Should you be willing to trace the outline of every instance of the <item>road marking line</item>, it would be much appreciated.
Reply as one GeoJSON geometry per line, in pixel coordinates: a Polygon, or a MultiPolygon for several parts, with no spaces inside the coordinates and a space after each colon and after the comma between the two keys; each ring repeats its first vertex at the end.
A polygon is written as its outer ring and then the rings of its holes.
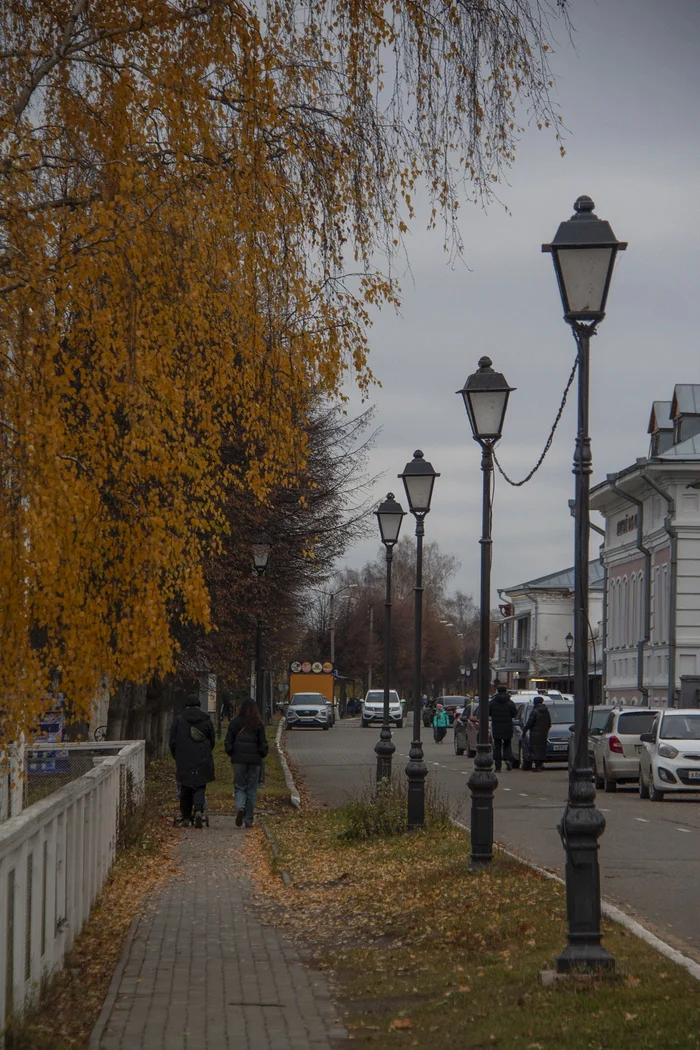
{"type": "Polygon", "coordinates": [[[637,817],[634,819],[640,822],[650,822],[648,819],[639,817],[637,817]]]}
{"type": "Polygon", "coordinates": [[[610,812],[610,809],[608,808],[599,807],[600,811],[603,812],[610,812]]]}
{"type": "Polygon", "coordinates": [[[691,830],[689,829],[681,828],[677,828],[676,830],[683,833],[691,833],[691,830]]]}
{"type": "Polygon", "coordinates": [[[512,790],[508,788],[504,788],[501,790],[508,792],[509,792],[512,790]]]}
{"type": "Polygon", "coordinates": [[[521,797],[528,797],[528,793],[519,793],[521,797]]]}

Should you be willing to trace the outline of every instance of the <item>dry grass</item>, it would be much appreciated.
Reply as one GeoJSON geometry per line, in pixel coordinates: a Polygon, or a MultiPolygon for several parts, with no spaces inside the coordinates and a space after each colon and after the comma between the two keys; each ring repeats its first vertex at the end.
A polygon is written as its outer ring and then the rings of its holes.
{"type": "Polygon", "coordinates": [[[605,925],[605,943],[617,959],[617,977],[609,981],[582,977],[547,989],[538,982],[539,971],[551,968],[566,939],[564,889],[502,855],[487,871],[469,870],[469,843],[465,835],[453,827],[354,842],[339,837],[347,819],[338,812],[280,815],[272,822],[282,852],[273,867],[266,845],[258,840],[248,844],[251,866],[258,874],[261,899],[272,920],[313,950],[318,965],[327,971],[355,1044],[385,1050],[409,1046],[438,1050],[490,1047],[515,1050],[693,1050],[700,1048],[700,987],[691,976],[618,927],[605,925]],[[292,874],[291,889],[268,877],[282,866],[292,874]]]}

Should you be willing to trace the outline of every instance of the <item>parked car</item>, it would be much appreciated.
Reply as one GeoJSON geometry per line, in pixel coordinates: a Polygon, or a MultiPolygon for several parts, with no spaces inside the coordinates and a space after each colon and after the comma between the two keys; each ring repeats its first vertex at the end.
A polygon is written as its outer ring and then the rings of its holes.
{"type": "MultiPolygon", "coordinates": [[[[362,710],[361,724],[363,728],[374,722],[382,722],[384,713],[384,690],[370,690],[366,694],[362,710]]],[[[389,697],[389,721],[399,728],[403,728],[403,713],[399,696],[397,690],[390,690],[389,697]]]]}
{"type": "MultiPolygon", "coordinates": [[[[548,695],[544,697],[544,702],[549,710],[552,721],[547,744],[546,762],[568,762],[569,744],[574,717],[574,702],[554,699],[548,695]]],[[[514,723],[512,746],[514,768],[532,769],[532,757],[529,751],[528,740],[529,734],[525,734],[524,729],[534,705],[531,701],[522,706],[514,723]]]]}
{"type": "Polygon", "coordinates": [[[670,709],[658,711],[650,731],[640,735],[642,749],[640,755],[639,793],[641,798],[649,798],[653,801],[662,801],[666,793],[700,792],[700,709],[670,709]]]}
{"type": "MultiPolygon", "coordinates": [[[[598,705],[589,707],[588,728],[588,750],[589,768],[595,769],[594,748],[595,738],[599,736],[607,722],[610,713],[616,708],[611,705],[609,706],[598,705]]],[[[574,740],[573,721],[569,745],[569,766],[572,770],[574,766],[574,740]]],[[[570,698],[573,703],[573,696],[570,698]]]]}
{"type": "Polygon", "coordinates": [[[319,727],[327,731],[331,726],[330,705],[325,696],[320,693],[295,693],[291,699],[285,717],[285,725],[287,730],[304,727],[319,727]]]}
{"type": "Polygon", "coordinates": [[[620,707],[609,711],[601,728],[596,727],[590,732],[589,754],[592,746],[592,767],[595,772],[596,788],[603,788],[605,792],[615,792],[618,783],[638,780],[639,775],[640,757],[643,747],[640,741],[640,734],[650,732],[658,711],[654,709],[635,707],[620,707]]]}
{"type": "Polygon", "coordinates": [[[459,695],[438,696],[435,702],[436,705],[441,703],[447,712],[450,720],[451,726],[454,722],[457,712],[461,711],[468,701],[467,697],[459,695]]]}
{"type": "MultiPolygon", "coordinates": [[[[466,752],[468,757],[473,758],[476,754],[476,747],[478,739],[478,716],[479,704],[478,700],[468,701],[454,722],[454,749],[456,754],[461,756],[466,752]]],[[[489,726],[489,742],[492,742],[491,730],[489,726]]]]}

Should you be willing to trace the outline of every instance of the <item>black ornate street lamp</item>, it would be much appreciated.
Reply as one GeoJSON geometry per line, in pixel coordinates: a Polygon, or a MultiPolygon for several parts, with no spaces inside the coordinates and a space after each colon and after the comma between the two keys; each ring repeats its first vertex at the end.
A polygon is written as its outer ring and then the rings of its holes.
{"type": "Polygon", "coordinates": [[[617,253],[628,246],[617,240],[608,222],[597,218],[591,198],[581,195],[574,204],[575,216],[561,223],[552,243],[543,245],[541,250],[552,255],[566,321],[571,327],[577,344],[578,366],[578,422],[573,471],[575,478],[574,688],[575,718],[575,759],[569,781],[568,800],[559,828],[566,853],[568,944],[557,960],[557,971],[564,973],[573,969],[614,970],[614,959],[601,944],[600,909],[599,839],[605,828],[605,818],[595,805],[595,783],[588,759],[588,708],[589,704],[588,641],[589,492],[592,467],[589,431],[589,373],[590,339],[603,317],[617,253]]]}
{"type": "Polygon", "coordinates": [[[422,450],[416,450],[413,460],[406,465],[403,474],[398,476],[403,480],[410,511],[416,519],[416,570],[414,636],[414,709],[413,738],[405,771],[408,779],[408,830],[425,826],[425,800],[424,783],[427,773],[421,740],[422,704],[422,559],[425,516],[429,513],[435,479],[440,476],[425,459],[422,450]]]}
{"type": "Polygon", "coordinates": [[[568,652],[567,669],[567,691],[571,693],[571,657],[574,640],[573,635],[569,632],[568,632],[565,639],[568,652]]]}
{"type": "Polygon", "coordinates": [[[493,371],[491,359],[485,356],[479,360],[479,370],[468,377],[463,389],[457,392],[463,397],[474,439],[480,444],[482,451],[482,513],[481,560],[479,673],[479,722],[477,742],[477,753],[468,783],[471,793],[471,861],[473,865],[482,865],[491,861],[493,854],[493,795],[498,783],[493,767],[493,752],[489,737],[489,700],[490,670],[492,523],[491,493],[493,473],[493,449],[501,434],[511,388],[502,374],[493,371]]]}
{"type": "MultiPolygon", "coordinates": [[[[259,610],[257,614],[256,631],[255,662],[256,702],[260,715],[267,724],[269,720],[263,707],[264,675],[262,664],[262,616],[259,610]]],[[[271,539],[267,533],[260,533],[254,537],[251,545],[253,568],[259,579],[263,576],[266,570],[272,546],[271,539]]]]}
{"type": "Polygon", "coordinates": [[[392,773],[392,758],[395,750],[389,725],[391,658],[391,574],[393,549],[398,540],[402,521],[405,513],[402,507],[395,499],[393,493],[389,493],[375,512],[377,516],[381,539],[386,551],[386,587],[384,637],[384,689],[383,718],[380,738],[374,748],[377,758],[376,779],[378,784],[383,779],[390,780],[392,773]]]}

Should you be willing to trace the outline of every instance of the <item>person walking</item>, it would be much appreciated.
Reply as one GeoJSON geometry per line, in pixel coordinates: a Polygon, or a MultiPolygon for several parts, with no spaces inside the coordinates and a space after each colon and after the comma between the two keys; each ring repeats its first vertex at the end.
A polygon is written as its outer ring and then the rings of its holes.
{"type": "Polygon", "coordinates": [[[264,725],[255,702],[251,699],[243,702],[238,716],[230,722],[225,740],[224,747],[232,762],[236,811],[236,827],[242,827],[244,820],[247,828],[252,827],[254,822],[254,810],[262,763],[268,753],[269,747],[266,737],[264,725]]]}
{"type": "Polygon", "coordinates": [[[437,703],[435,713],[433,717],[433,726],[434,738],[436,743],[442,743],[450,723],[448,714],[441,703],[437,703]]]}
{"type": "Polygon", "coordinates": [[[215,742],[215,731],[209,714],[201,709],[201,701],[195,693],[187,697],[184,711],[174,719],[170,732],[169,747],[176,764],[176,777],[180,792],[180,826],[187,826],[193,823],[196,828],[202,828],[204,821],[204,813],[206,785],[215,780],[213,753],[215,742]]]}
{"type": "Polygon", "coordinates": [[[533,709],[524,728],[524,733],[530,733],[529,748],[534,764],[534,771],[542,771],[547,752],[548,733],[552,723],[550,713],[544,703],[543,697],[538,695],[533,698],[533,709]]]}
{"type": "Polygon", "coordinates": [[[517,714],[517,708],[511,698],[505,685],[499,685],[495,694],[491,699],[489,705],[489,714],[491,721],[495,770],[500,771],[502,767],[502,761],[505,761],[506,769],[510,771],[512,767],[512,755],[511,744],[513,732],[513,721],[517,714]]]}

